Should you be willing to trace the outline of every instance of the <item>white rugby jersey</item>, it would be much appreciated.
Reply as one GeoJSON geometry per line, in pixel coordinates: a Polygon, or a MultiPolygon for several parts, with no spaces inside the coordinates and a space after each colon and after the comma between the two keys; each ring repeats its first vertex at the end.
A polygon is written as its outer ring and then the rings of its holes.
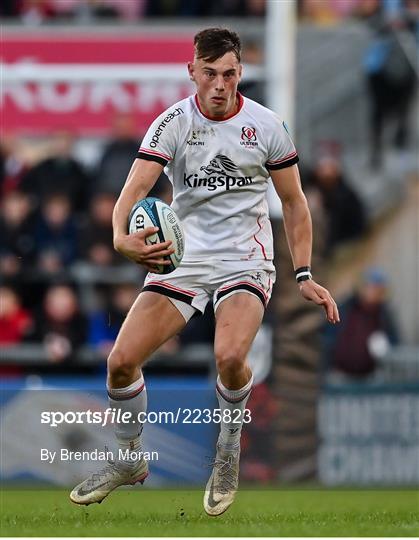
{"type": "Polygon", "coordinates": [[[266,197],[270,170],[288,167],[298,162],[298,155],[284,124],[274,112],[239,94],[239,111],[225,120],[215,120],[208,117],[200,110],[197,95],[191,96],[175,104],[159,116],[148,129],[138,153],[139,158],[155,161],[164,165],[166,173],[173,185],[173,208],[181,220],[185,234],[185,260],[194,260],[211,257],[221,260],[232,260],[273,259],[273,241],[266,197]]]}

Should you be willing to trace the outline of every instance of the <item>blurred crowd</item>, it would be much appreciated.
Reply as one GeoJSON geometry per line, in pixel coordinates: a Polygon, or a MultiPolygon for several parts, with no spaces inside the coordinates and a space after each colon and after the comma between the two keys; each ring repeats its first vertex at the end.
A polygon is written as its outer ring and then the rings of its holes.
{"type": "MultiPolygon", "coordinates": [[[[1,276],[0,344],[4,346],[30,342],[43,343],[51,363],[74,362],[74,354],[82,345],[88,345],[101,356],[106,357],[123,320],[142,284],[144,273],[114,251],[112,240],[112,216],[113,208],[138,149],[138,137],[131,117],[122,113],[114,119],[112,136],[103,143],[102,152],[95,166],[88,168],[78,159],[74,149],[75,137],[68,131],[57,131],[50,140],[47,153],[30,165],[19,153],[17,140],[10,136],[2,141],[0,157],[0,265],[1,276]],[[87,276],[95,292],[87,298],[83,286],[87,276]],[[128,281],[123,275],[127,268],[135,272],[128,281]]],[[[368,226],[366,212],[362,201],[345,177],[339,147],[330,142],[319,145],[318,157],[312,168],[301,167],[304,188],[313,212],[320,211],[324,223],[322,255],[329,258],[337,246],[362,237],[368,226]]],[[[209,311],[204,318],[196,318],[186,332],[165,346],[166,352],[176,352],[183,343],[212,341],[214,321],[209,311]]],[[[171,202],[171,186],[163,173],[150,194],[171,202]]]]}
{"type": "Polygon", "coordinates": [[[87,23],[101,21],[118,20],[128,22],[144,18],[161,17],[213,17],[220,16],[257,17],[265,15],[266,0],[218,0],[211,2],[203,0],[173,0],[169,1],[163,0],[2,0],[0,13],[4,16],[19,18],[23,22],[29,24],[39,24],[52,21],[63,22],[87,23]]]}
{"type": "Polygon", "coordinates": [[[363,67],[366,79],[369,100],[371,145],[370,164],[373,169],[382,168],[384,145],[384,135],[388,127],[393,127],[392,146],[401,151],[406,150],[411,142],[411,119],[418,79],[418,69],[417,58],[419,43],[419,0],[398,0],[386,1],[370,0],[363,4],[360,14],[370,30],[371,39],[363,58],[363,67]]]}
{"type": "MultiPolygon", "coordinates": [[[[232,17],[261,17],[265,15],[268,2],[273,0],[214,0],[210,2],[202,0],[57,0],[2,0],[0,7],[0,16],[17,18],[24,24],[39,24],[51,22],[62,22],[87,23],[112,21],[131,22],[139,19],[156,17],[161,18],[215,17],[219,16],[232,17]]],[[[294,0],[300,20],[324,26],[340,24],[352,19],[362,19],[369,16],[371,12],[379,7],[390,17],[399,14],[404,10],[414,11],[418,9],[416,0],[294,0]]]]}
{"type": "MultiPolygon", "coordinates": [[[[85,167],[75,151],[76,136],[64,129],[51,135],[46,152],[29,161],[19,150],[19,141],[10,134],[2,138],[0,149],[0,347],[36,342],[43,345],[52,364],[74,362],[75,352],[87,345],[102,357],[106,357],[127,312],[139,291],[144,277],[142,269],[125,260],[114,251],[112,241],[112,211],[138,148],[140,138],[131,116],[120,113],[114,120],[110,139],[102,142],[101,155],[91,167],[85,167]],[[86,282],[92,285],[86,295],[86,282]],[[126,268],[132,272],[127,280],[126,268]]],[[[371,165],[376,169],[380,168],[383,152],[383,134],[387,123],[395,119],[394,145],[401,149],[407,145],[409,137],[408,121],[418,77],[400,44],[405,33],[418,38],[419,0],[301,0],[296,3],[300,19],[324,25],[337,23],[352,17],[365,21],[371,29],[371,42],[363,61],[370,99],[371,165]]],[[[363,201],[343,167],[343,149],[334,141],[318,141],[314,163],[300,165],[301,178],[317,230],[314,252],[325,261],[329,261],[338,248],[363,238],[369,227],[369,217],[363,201]]],[[[40,23],[55,20],[83,22],[99,18],[117,18],[128,21],[138,17],[203,16],[227,15],[236,16],[259,16],[265,13],[267,0],[220,0],[213,2],[174,0],[3,0],[0,5],[0,15],[19,18],[24,23],[40,23]]],[[[326,336],[327,357],[335,359],[333,367],[360,376],[368,374],[375,368],[374,356],[369,349],[369,337],[384,328],[388,343],[397,342],[397,333],[385,306],[385,278],[376,273],[364,279],[364,285],[374,285],[378,301],[368,302],[375,295],[366,293],[361,285],[342,306],[344,318],[352,321],[326,336]],[[354,342],[350,337],[358,330],[364,354],[361,365],[350,368],[345,355],[354,342]]],[[[214,323],[209,309],[204,318],[195,318],[181,337],[171,340],[165,347],[166,352],[177,352],[183,343],[212,342],[214,323]]],[[[243,60],[250,64],[263,64],[263,51],[257,42],[245,42],[243,60]]],[[[245,81],[240,88],[244,95],[264,103],[264,84],[259,81],[245,81]]],[[[150,194],[171,202],[171,186],[163,174],[150,194]]]]}
{"type": "Polygon", "coordinates": [[[300,20],[310,22],[324,26],[339,24],[353,20],[363,20],[370,17],[372,12],[381,11],[388,20],[401,17],[406,12],[413,14],[418,8],[418,4],[417,0],[297,0],[298,12],[300,20]]]}
{"type": "MultiPolygon", "coordinates": [[[[86,345],[100,357],[106,358],[125,317],[140,290],[145,274],[141,267],[137,267],[114,251],[112,237],[112,216],[113,208],[137,152],[139,140],[131,117],[123,114],[115,118],[112,137],[103,143],[102,155],[93,167],[88,168],[78,159],[74,151],[75,137],[68,131],[57,131],[49,141],[47,155],[29,164],[19,152],[19,141],[12,137],[5,137],[0,148],[0,346],[5,347],[34,342],[42,345],[51,364],[77,364],[77,352],[86,345]]],[[[164,346],[163,352],[176,353],[181,345],[213,341],[213,321],[209,311],[202,319],[197,318],[184,333],[164,346]]],[[[163,173],[150,194],[171,202],[171,185],[163,173]]]]}

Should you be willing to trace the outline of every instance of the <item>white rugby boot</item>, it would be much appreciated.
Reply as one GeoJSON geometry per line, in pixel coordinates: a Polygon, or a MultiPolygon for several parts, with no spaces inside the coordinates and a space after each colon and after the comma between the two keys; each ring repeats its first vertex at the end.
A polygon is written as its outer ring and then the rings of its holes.
{"type": "Polygon", "coordinates": [[[85,480],[74,488],[70,495],[70,500],[76,504],[87,505],[94,503],[101,503],[104,498],[112,491],[118,487],[124,485],[133,485],[139,481],[142,485],[148,474],[148,463],[143,457],[135,467],[124,467],[123,463],[117,462],[109,461],[107,465],[97,472],[92,474],[85,480]]]}
{"type": "Polygon", "coordinates": [[[207,514],[211,516],[217,516],[226,511],[233,502],[238,488],[239,468],[240,448],[233,451],[228,451],[224,449],[217,444],[216,456],[213,465],[213,470],[205,488],[204,499],[204,508],[207,514]]]}

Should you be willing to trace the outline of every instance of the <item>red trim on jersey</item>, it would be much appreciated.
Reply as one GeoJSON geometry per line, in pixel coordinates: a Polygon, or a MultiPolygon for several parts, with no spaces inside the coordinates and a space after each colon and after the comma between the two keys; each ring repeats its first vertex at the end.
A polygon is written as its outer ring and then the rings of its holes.
{"type": "Polygon", "coordinates": [[[231,119],[232,118],[240,113],[244,103],[244,99],[242,95],[238,92],[237,91],[237,96],[239,100],[239,107],[237,111],[226,117],[221,119],[211,117],[203,112],[200,106],[197,94],[194,95],[196,105],[200,113],[206,118],[213,121],[217,121],[219,122],[231,119]]]}
{"type": "Polygon", "coordinates": [[[172,158],[160,152],[155,151],[140,147],[139,150],[139,152],[141,152],[152,155],[155,155],[164,159],[168,160],[172,160],[172,158]]]}
{"type": "Polygon", "coordinates": [[[173,285],[166,282],[156,281],[157,280],[153,280],[145,283],[144,286],[152,285],[156,285],[177,291],[191,297],[196,297],[197,293],[179,288],[173,285]]]}
{"type": "Polygon", "coordinates": [[[219,290],[218,288],[218,293],[224,291],[242,284],[246,284],[252,287],[253,287],[261,292],[266,300],[268,300],[268,297],[264,290],[259,286],[252,282],[242,280],[228,285],[220,288],[219,290]]]}
{"type": "Polygon", "coordinates": [[[259,231],[254,235],[253,236],[254,240],[260,245],[265,260],[268,260],[266,254],[265,248],[263,244],[256,238],[256,234],[257,234],[262,231],[262,226],[261,226],[259,221],[259,217],[258,216],[257,221],[259,227],[259,231]]]}
{"type": "Polygon", "coordinates": [[[283,158],[279,160],[271,160],[267,161],[267,165],[272,164],[278,164],[283,162],[296,156],[297,155],[297,151],[294,151],[292,152],[283,158]]]}

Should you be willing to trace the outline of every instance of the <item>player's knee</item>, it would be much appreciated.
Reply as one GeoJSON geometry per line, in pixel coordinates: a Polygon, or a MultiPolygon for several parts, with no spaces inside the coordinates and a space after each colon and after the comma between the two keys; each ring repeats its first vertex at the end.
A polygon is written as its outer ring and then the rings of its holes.
{"type": "Polygon", "coordinates": [[[219,374],[237,373],[238,371],[242,369],[245,362],[246,357],[239,347],[230,346],[228,347],[221,347],[215,350],[215,356],[216,360],[217,370],[219,374]]]}
{"type": "Polygon", "coordinates": [[[119,386],[125,382],[125,380],[131,380],[133,373],[137,367],[135,362],[133,362],[129,355],[123,351],[115,347],[111,352],[108,358],[108,375],[109,381],[113,385],[117,385],[119,386]]]}

